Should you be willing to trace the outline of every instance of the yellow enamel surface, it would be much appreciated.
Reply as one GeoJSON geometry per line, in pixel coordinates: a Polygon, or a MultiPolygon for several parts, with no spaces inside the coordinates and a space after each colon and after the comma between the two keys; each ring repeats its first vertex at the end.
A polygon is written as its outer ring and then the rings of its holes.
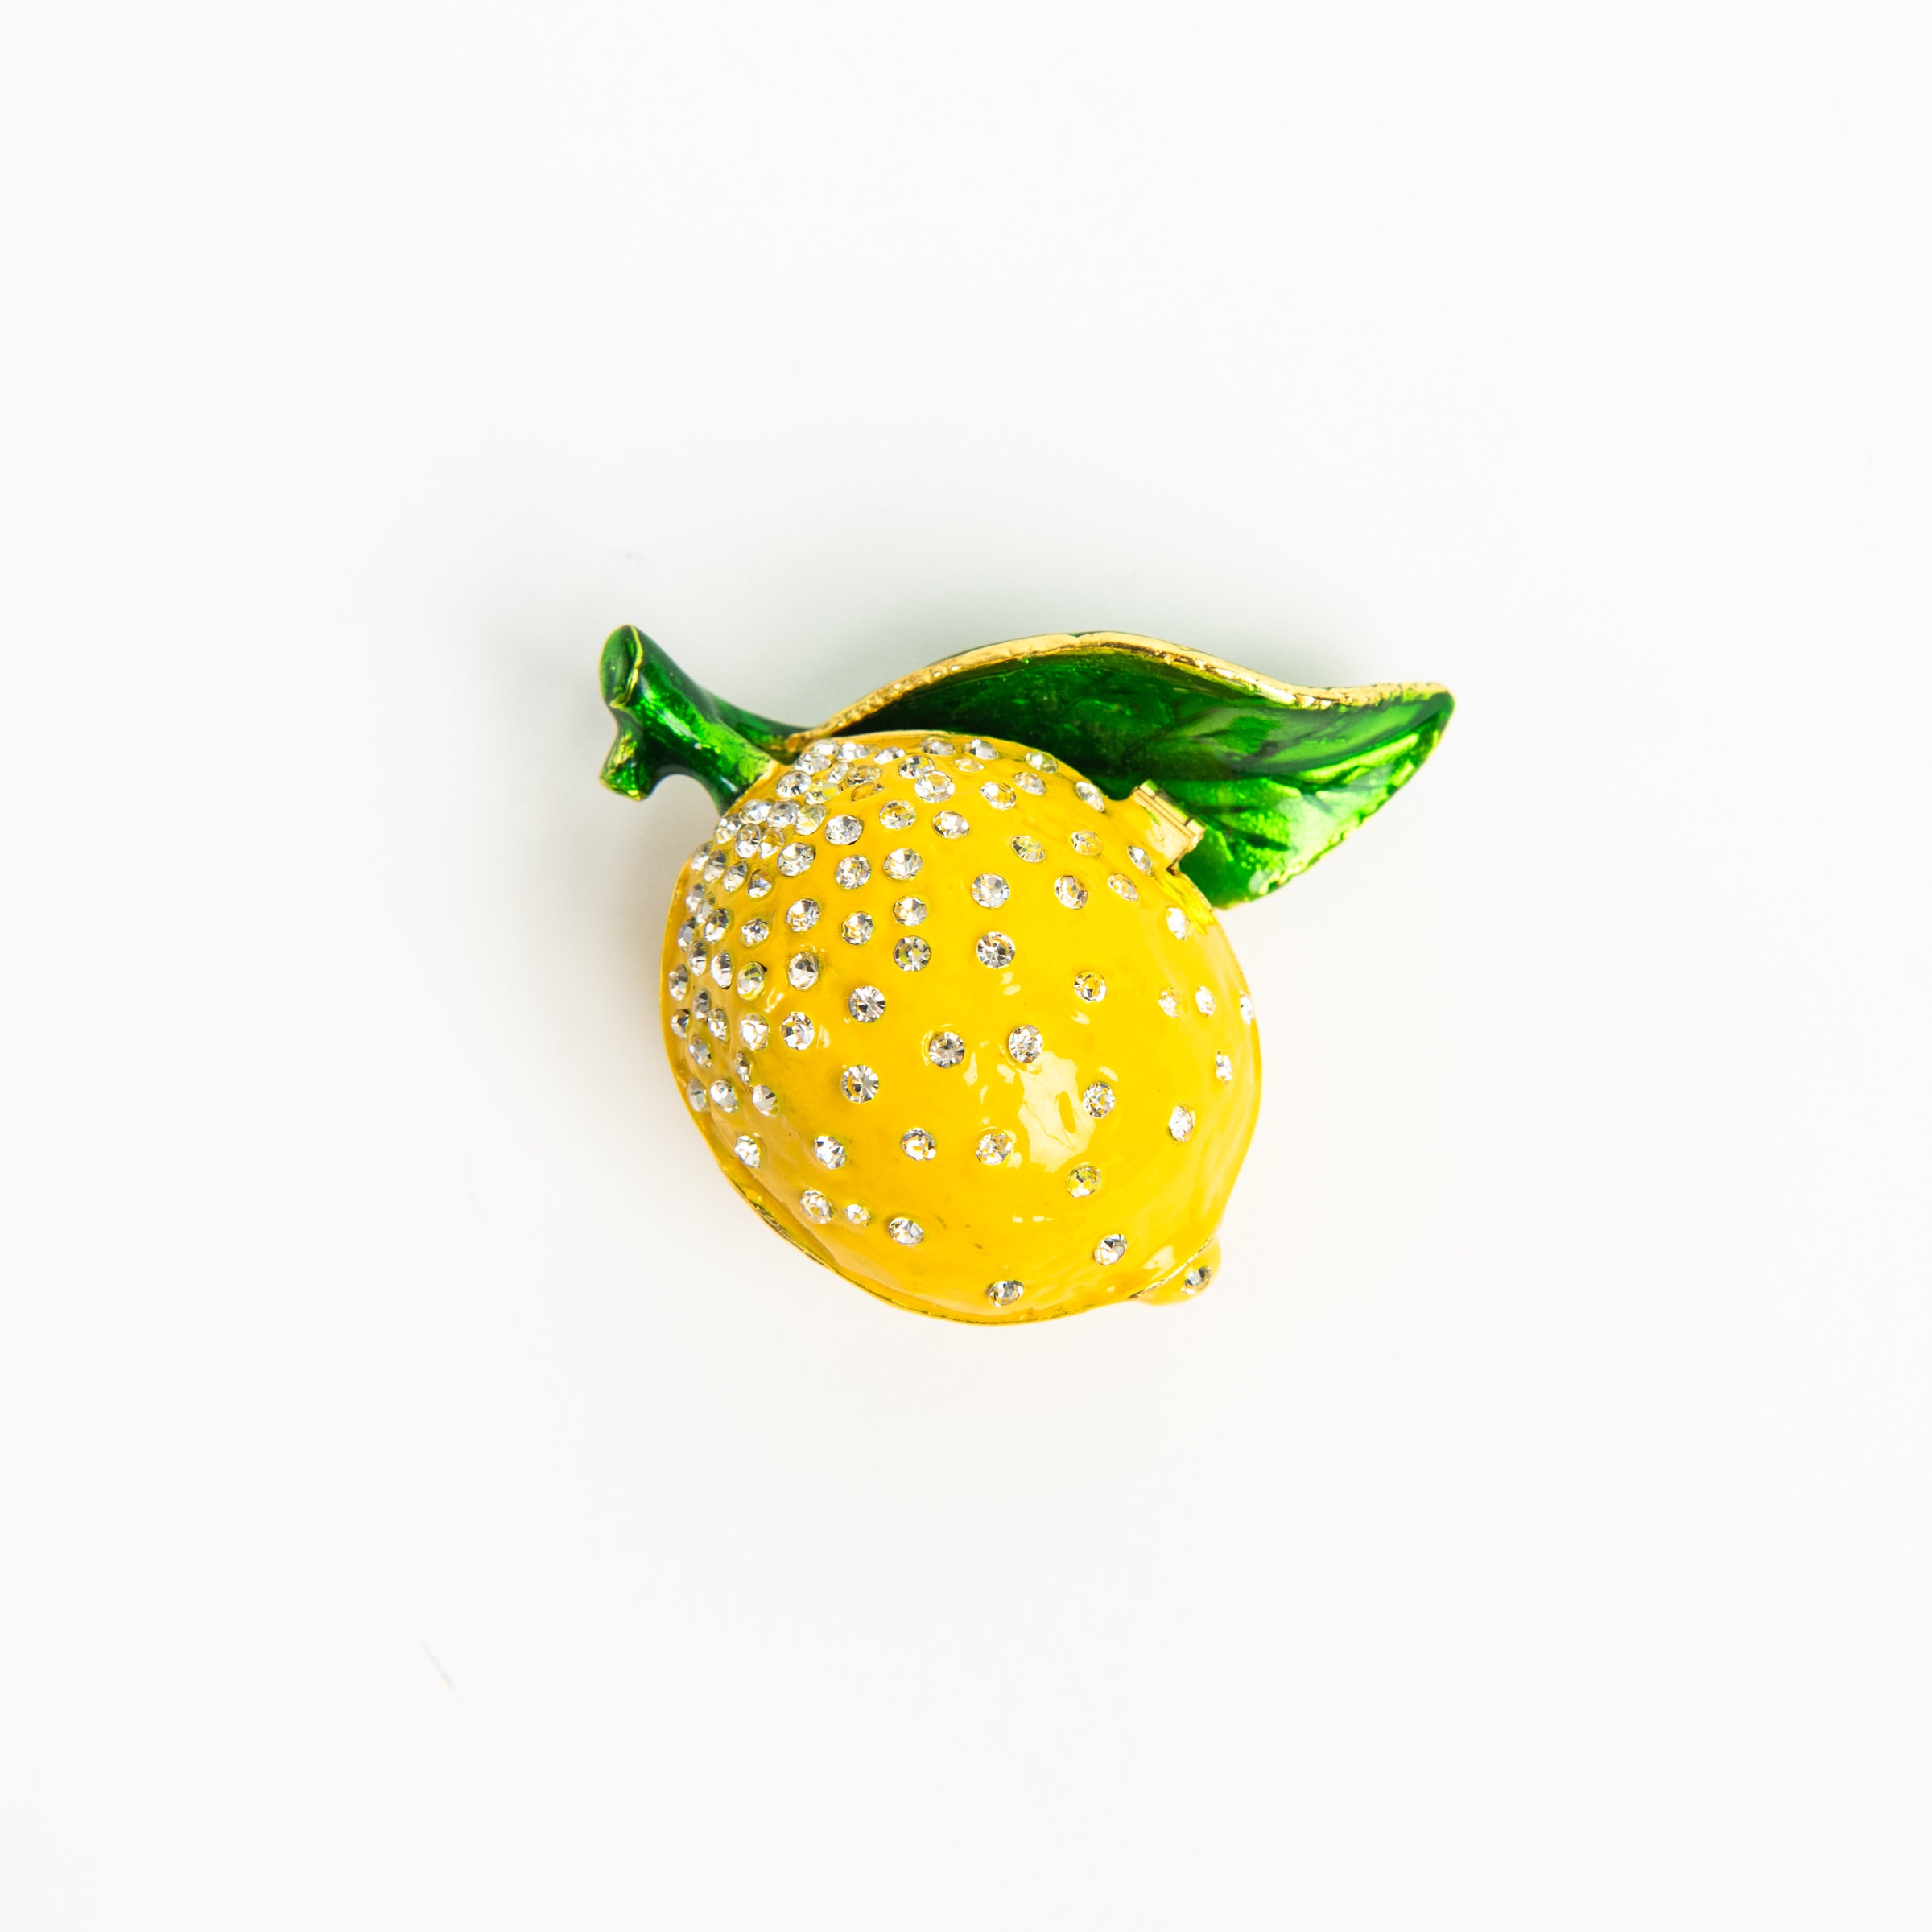
{"type": "MultiPolygon", "coordinates": [[[[1216,1264],[1212,1244],[1259,1112],[1260,1056],[1237,962],[1212,907],[1162,854],[1174,840],[1148,801],[1083,799],[1067,766],[1036,771],[1024,746],[994,740],[995,760],[973,756],[967,741],[914,732],[867,736],[864,755],[789,781],[813,827],[764,832],[765,854],[714,840],[679,877],[662,958],[667,1051],[678,1081],[726,1175],[775,1228],[848,1279],[903,1307],[956,1319],[997,1323],[1046,1319],[1129,1298],[1187,1299],[1216,1264]],[[954,784],[950,797],[923,799],[898,766],[913,754],[954,784]],[[1011,942],[1010,964],[984,964],[977,942],[997,934],[1011,942]],[[914,971],[894,963],[899,941],[923,942],[930,960],[914,971]],[[834,868],[846,857],[869,863],[866,883],[841,887],[834,868]],[[1006,882],[1003,904],[978,903],[973,881],[988,874],[1006,882]],[[934,1038],[950,1032],[964,1047],[956,1065],[934,1063],[934,1038]],[[783,848],[807,844],[813,855],[793,877],[778,869],[783,848]],[[807,898],[821,909],[807,931],[791,930],[786,913],[807,898]],[[1010,1150],[990,1164],[978,1152],[986,1135],[1010,1136],[1010,1150]],[[793,985],[788,962],[808,954],[816,964],[810,985],[793,985]],[[828,1167],[814,1143],[829,1134],[843,1146],[843,1164],[828,1167]],[[903,1245],[888,1232],[895,1217],[918,1224],[923,1238],[903,1245]],[[860,821],[856,841],[835,844],[829,834],[840,815],[860,821]],[[888,877],[888,854],[915,853],[917,873],[888,877]],[[1125,1236],[1125,1253],[1109,1264],[1095,1253],[1107,1236],[1125,1236]],[[869,916],[870,935],[853,943],[841,935],[852,914],[869,916]],[[934,822],[950,812],[968,823],[960,836],[941,837],[934,822]],[[1097,1118],[1084,1096],[1104,1083],[1113,1104],[1097,1118]],[[931,1158],[912,1158],[904,1137],[929,1136],[931,1158]],[[1194,1117],[1184,1141],[1170,1129],[1177,1106],[1194,1117]],[[911,897],[924,916],[908,925],[894,907],[911,897]],[[746,965],[763,968],[762,985],[746,996],[746,965]],[[770,933],[746,943],[747,923],[761,918],[770,933]],[[1014,846],[1029,838],[1042,849],[1030,862],[1014,846]]],[[[738,837],[757,835],[742,815],[753,800],[779,805],[782,767],[770,770],[730,807],[738,837]]]]}

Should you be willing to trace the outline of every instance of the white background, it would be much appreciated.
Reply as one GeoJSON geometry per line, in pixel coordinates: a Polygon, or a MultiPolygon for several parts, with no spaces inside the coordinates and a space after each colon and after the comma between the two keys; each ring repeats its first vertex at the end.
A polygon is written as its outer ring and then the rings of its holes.
{"type": "Polygon", "coordinates": [[[1932,425],[1925,62],[1903,6],[432,6],[23,8],[0,68],[4,195],[4,1296],[0,1318],[0,1921],[10,1927],[1913,1927],[1931,1915],[1922,841],[1932,425]],[[600,791],[597,649],[625,620],[741,702],[804,721],[946,651],[1064,626],[1158,634],[1308,683],[1439,677],[1461,708],[1430,767],[1342,852],[1231,925],[1261,1010],[1269,1083],[1218,1285],[1199,1304],[986,1333],[894,1313],[773,1241],[711,1170],[660,1060],[652,965],[672,872],[710,814],[682,781],[639,807],[600,791]]]}

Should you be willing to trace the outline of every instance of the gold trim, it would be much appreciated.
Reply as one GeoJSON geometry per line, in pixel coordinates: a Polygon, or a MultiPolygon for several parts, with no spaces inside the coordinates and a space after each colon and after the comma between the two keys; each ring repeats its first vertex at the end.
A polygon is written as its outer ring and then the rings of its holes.
{"type": "Polygon", "coordinates": [[[1208,654],[1133,634],[1099,631],[1083,634],[1050,634],[982,646],[952,656],[894,681],[836,713],[822,724],[792,733],[782,742],[781,755],[791,761],[808,744],[821,737],[844,734],[890,704],[912,693],[966,672],[1018,658],[1099,650],[1142,658],[1207,674],[1292,708],[1336,709],[1370,706],[1398,698],[1430,696],[1445,688],[1437,684],[1385,683],[1327,689],[1290,685],[1208,654]]]}

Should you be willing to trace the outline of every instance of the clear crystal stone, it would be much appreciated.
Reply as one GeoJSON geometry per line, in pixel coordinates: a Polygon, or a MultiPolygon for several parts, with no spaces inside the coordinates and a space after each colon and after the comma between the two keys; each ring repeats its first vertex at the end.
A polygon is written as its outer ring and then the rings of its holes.
{"type": "Polygon", "coordinates": [[[1001,968],[1009,966],[1015,957],[1016,947],[1010,936],[998,931],[991,931],[980,936],[975,946],[976,956],[982,964],[991,968],[1001,968]]]}
{"type": "Polygon", "coordinates": [[[770,1030],[768,1021],[757,1013],[747,1013],[740,1021],[740,1036],[746,1046],[755,1051],[763,1047],[768,1041],[770,1030]]]}
{"type": "Polygon", "coordinates": [[[710,895],[701,885],[694,886],[684,895],[683,903],[687,910],[695,914],[701,911],[710,902],[710,895]]]}
{"type": "Polygon", "coordinates": [[[766,822],[768,829],[775,832],[790,829],[795,826],[799,815],[799,807],[789,802],[782,802],[772,806],[766,822]]]}
{"type": "Polygon", "coordinates": [[[691,869],[698,871],[707,863],[711,855],[709,845],[708,842],[700,845],[693,853],[688,863],[691,869]]]}
{"type": "Polygon", "coordinates": [[[1076,974],[1073,986],[1078,997],[1088,1003],[1097,1003],[1105,997],[1107,988],[1104,976],[1092,972],[1084,972],[1076,974]]]}
{"type": "Polygon", "coordinates": [[[887,877],[895,881],[907,881],[917,875],[921,868],[921,857],[914,848],[898,848],[888,853],[884,862],[884,870],[887,877]]]}
{"type": "Polygon", "coordinates": [[[1178,997],[1173,987],[1165,987],[1158,997],[1158,1002],[1162,1012],[1169,1017],[1174,1017],[1178,1012],[1179,1007],[1178,997]]]}
{"type": "Polygon", "coordinates": [[[913,936],[903,937],[895,944],[892,956],[896,965],[904,971],[914,972],[923,969],[930,961],[932,951],[926,940],[913,936]]]}
{"type": "Polygon", "coordinates": [[[879,1088],[879,1078],[875,1070],[868,1065],[857,1064],[842,1068],[840,1082],[841,1092],[848,1101],[862,1104],[875,1098],[879,1088]]]}
{"type": "Polygon", "coordinates": [[[712,1008],[712,1002],[708,989],[700,985],[693,1003],[693,1013],[700,1022],[708,1018],[712,1008]]]}
{"type": "Polygon", "coordinates": [[[1009,1057],[1019,1065],[1030,1065],[1040,1057],[1043,1045],[1042,1036],[1038,1027],[1030,1025],[1022,1025],[1013,1028],[1007,1036],[1006,1050],[1009,1057]]]}
{"type": "Polygon", "coordinates": [[[1239,1015],[1244,1023],[1252,1023],[1253,1018],[1253,1005],[1250,994],[1245,990],[1239,994],[1238,1003],[1239,1015]]]}
{"type": "Polygon", "coordinates": [[[768,1115],[774,1113],[778,1107],[778,1096],[770,1085],[758,1084],[753,1088],[749,1096],[753,1105],[761,1113],[768,1115]]]}
{"type": "Polygon", "coordinates": [[[726,869],[725,861],[721,856],[713,855],[707,861],[700,875],[706,884],[715,884],[719,881],[726,869]]]}
{"type": "Polygon", "coordinates": [[[870,861],[861,855],[849,855],[840,861],[834,871],[835,881],[842,888],[852,890],[867,883],[871,875],[870,861]]]}
{"type": "Polygon", "coordinates": [[[1017,803],[1017,795],[1010,786],[995,779],[988,779],[980,787],[980,796],[995,810],[1011,810],[1017,803]]]}
{"type": "Polygon", "coordinates": [[[738,1101],[735,1087],[729,1079],[720,1077],[712,1083],[709,1091],[712,1104],[722,1112],[729,1113],[737,1111],[738,1101]]]}
{"type": "Polygon", "coordinates": [[[836,756],[840,764],[848,766],[865,760],[869,754],[869,749],[861,742],[855,741],[844,741],[836,746],[836,756]]]}
{"type": "Polygon", "coordinates": [[[685,1039],[689,1033],[691,1017],[688,1009],[680,1009],[671,1016],[671,1026],[675,1036],[680,1039],[685,1039]]]}
{"type": "Polygon", "coordinates": [[[1177,1104],[1171,1112],[1167,1122],[1169,1134],[1177,1141],[1185,1142],[1190,1137],[1194,1129],[1195,1117],[1192,1111],[1184,1106],[1177,1104]]]}
{"type": "Polygon", "coordinates": [[[700,1068],[708,1070],[712,1063],[712,1052],[711,1042],[700,1034],[690,1042],[688,1049],[691,1059],[700,1068]]]}
{"type": "Polygon", "coordinates": [[[781,1026],[781,1038],[788,1047],[802,1051],[811,1044],[815,1034],[815,1023],[803,1013],[794,1012],[786,1015],[781,1026]]]}
{"type": "Polygon", "coordinates": [[[997,1306],[1005,1307],[1018,1300],[1023,1294],[1023,1286],[1018,1279],[1007,1278],[993,1282],[985,1290],[987,1300],[997,1306]]]}
{"type": "Polygon", "coordinates": [[[964,1041],[960,1034],[950,1030],[942,1030],[932,1034],[927,1044],[927,1058],[934,1067],[948,1068],[959,1065],[965,1058],[966,1048],[964,1041]]]}
{"type": "Polygon", "coordinates": [[[909,778],[914,778],[932,768],[930,759],[915,753],[901,757],[895,768],[898,775],[909,778]]]}
{"type": "Polygon", "coordinates": [[[910,1246],[917,1245],[923,1240],[923,1229],[916,1220],[905,1216],[894,1216],[888,1221],[887,1231],[891,1239],[900,1245],[910,1246]]]}
{"type": "Polygon", "coordinates": [[[873,935],[873,922],[870,914],[860,911],[848,914],[840,925],[840,936],[846,943],[856,946],[866,943],[873,935]]]}
{"type": "Polygon", "coordinates": [[[704,1082],[695,1080],[687,1083],[685,1091],[688,1104],[694,1113],[704,1112],[707,1104],[707,1094],[704,1082]]]}
{"type": "Polygon", "coordinates": [[[1096,786],[1088,781],[1081,780],[1075,782],[1074,788],[1076,795],[1081,802],[1096,811],[1104,812],[1107,808],[1107,802],[1104,794],[1096,786]]]}
{"type": "Polygon", "coordinates": [[[850,801],[856,803],[866,800],[877,795],[882,788],[881,782],[869,774],[854,779],[849,787],[848,795],[850,801]]]}
{"type": "Polygon", "coordinates": [[[720,818],[714,830],[713,840],[721,845],[729,844],[737,835],[741,822],[740,815],[729,811],[720,818]]]}
{"type": "Polygon", "coordinates": [[[807,989],[816,983],[819,972],[819,964],[816,954],[811,951],[806,950],[791,955],[787,963],[787,978],[791,985],[798,989],[807,989]]]}
{"type": "Polygon", "coordinates": [[[797,807],[794,821],[794,828],[801,834],[809,834],[817,831],[827,822],[824,804],[808,799],[797,807]]]}
{"type": "Polygon", "coordinates": [[[1114,1108],[1116,1098],[1114,1091],[1109,1082],[1097,1080],[1088,1084],[1082,1092],[1082,1104],[1089,1116],[1096,1120],[1105,1117],[1114,1108]]]}
{"type": "Polygon", "coordinates": [[[799,841],[786,844],[778,852],[777,861],[779,872],[787,877],[796,877],[811,866],[816,857],[815,848],[810,842],[799,841]]]}
{"type": "Polygon", "coordinates": [[[965,836],[970,828],[968,819],[957,811],[947,810],[937,814],[933,821],[933,830],[943,839],[953,839],[965,836]]]}
{"type": "Polygon", "coordinates": [[[1137,902],[1138,890],[1134,881],[1125,875],[1117,872],[1109,874],[1107,882],[1110,889],[1120,898],[1130,902],[1137,902]]]}
{"type": "Polygon", "coordinates": [[[918,798],[927,803],[939,803],[952,796],[956,789],[955,780],[944,771],[934,770],[922,774],[914,781],[914,790],[918,798]]]}
{"type": "Polygon", "coordinates": [[[1204,1016],[1212,1016],[1216,1008],[1213,993],[1208,987],[1203,985],[1197,988],[1195,996],[1195,1003],[1199,1012],[1204,1016]]]}
{"type": "Polygon", "coordinates": [[[689,964],[694,975],[702,975],[708,965],[709,955],[706,948],[700,943],[693,946],[689,956],[689,964]]]}
{"type": "Polygon", "coordinates": [[[829,819],[824,827],[824,835],[828,843],[836,846],[846,846],[856,843],[862,835],[864,828],[861,819],[848,814],[840,814],[829,819]]]}
{"type": "Polygon", "coordinates": [[[1128,1238],[1123,1234],[1117,1232],[1103,1236],[1093,1250],[1093,1260],[1102,1265],[1109,1265],[1119,1261],[1128,1250],[1128,1238]]]}
{"type": "Polygon", "coordinates": [[[847,1204],[843,1212],[845,1219],[852,1225],[862,1228],[870,1224],[873,1217],[870,1209],[861,1203],[853,1202],[847,1204]]]}
{"type": "Polygon", "coordinates": [[[1185,939],[1189,935],[1189,923],[1186,914],[1178,906],[1169,908],[1165,916],[1166,924],[1171,935],[1177,939],[1185,939]]]}
{"type": "Polygon", "coordinates": [[[1088,899],[1088,890],[1083,882],[1074,875],[1064,874],[1056,877],[1054,885],[1055,896],[1063,906],[1075,910],[1084,907],[1088,899]]]}
{"type": "Polygon", "coordinates": [[[984,760],[995,760],[1001,755],[997,746],[985,738],[975,737],[968,741],[967,749],[971,755],[984,760]]]}
{"type": "Polygon", "coordinates": [[[689,952],[696,939],[697,930],[696,922],[687,919],[678,928],[675,936],[675,943],[679,952],[689,952]]]}
{"type": "Polygon", "coordinates": [[[1051,755],[1038,750],[1026,753],[1025,762],[1036,771],[1050,774],[1058,770],[1058,762],[1051,755]]]}
{"type": "Polygon", "coordinates": [[[754,900],[761,899],[771,891],[774,882],[770,874],[759,871],[751,874],[747,885],[747,898],[754,900]]]}
{"type": "Polygon", "coordinates": [[[1002,1165],[1011,1154],[1014,1143],[1012,1133],[1001,1130],[993,1130],[982,1134],[976,1145],[975,1151],[976,1159],[982,1165],[1002,1165]]]}
{"type": "Polygon", "coordinates": [[[914,824],[917,815],[912,805],[903,800],[893,800],[881,807],[877,815],[877,820],[881,828],[889,830],[901,830],[914,824]]]}
{"type": "Polygon", "coordinates": [[[762,944],[769,935],[770,931],[769,922],[762,917],[754,917],[745,923],[741,930],[741,938],[747,946],[753,947],[762,944]]]}
{"type": "Polygon", "coordinates": [[[774,808],[770,802],[762,799],[753,799],[741,807],[740,816],[743,823],[748,825],[762,824],[773,818],[774,808]]]}
{"type": "Polygon", "coordinates": [[[800,1210],[806,1218],[815,1224],[825,1225],[832,1217],[832,1203],[823,1193],[815,1189],[807,1189],[802,1192],[800,1198],[800,1210]]]}
{"type": "Polygon", "coordinates": [[[723,1006],[712,1008],[707,1017],[707,1026],[713,1038],[721,1041],[729,1038],[729,1018],[723,1006]]]}
{"type": "Polygon", "coordinates": [[[753,1064],[748,1054],[741,1050],[735,1054],[733,1059],[734,1070],[740,1081],[749,1085],[753,1078],[753,1064]]]}
{"type": "Polygon", "coordinates": [[[733,957],[728,950],[720,950],[711,959],[710,968],[712,977],[720,988],[725,989],[731,985],[733,975],[733,957]]]}
{"type": "Polygon", "coordinates": [[[833,762],[832,755],[822,745],[815,744],[807,747],[796,761],[795,769],[803,774],[816,775],[827,770],[833,762]]]}
{"type": "Polygon", "coordinates": [[[1126,848],[1127,855],[1133,865],[1143,874],[1151,876],[1154,868],[1152,860],[1145,848],[1137,844],[1130,844],[1126,848]]]}
{"type": "Polygon", "coordinates": [[[1096,856],[1100,849],[1100,841],[1094,835],[1083,829],[1077,829],[1070,835],[1070,843],[1075,852],[1084,856],[1096,856]]]}
{"type": "Polygon", "coordinates": [[[1031,835],[1023,833],[1016,836],[1010,840],[1012,850],[1026,863],[1038,863],[1044,859],[1045,849],[1039,840],[1031,835]]]}
{"type": "Polygon", "coordinates": [[[1046,788],[1044,782],[1036,772],[1030,770],[1022,770],[1015,774],[1013,782],[1018,790],[1036,797],[1044,795],[1046,788]]]}
{"type": "Polygon", "coordinates": [[[881,1019],[885,1013],[886,1002],[882,991],[875,985],[864,985],[855,989],[848,999],[848,1010],[854,1019],[864,1022],[872,1022],[881,1019]]]}
{"type": "Polygon", "coordinates": [[[1183,1277],[1183,1284],[1191,1292],[1198,1292],[1208,1285],[1212,1278],[1212,1270],[1205,1265],[1197,1265],[1187,1269],[1183,1277]]]}
{"type": "Polygon", "coordinates": [[[741,861],[735,861],[724,870],[719,882],[721,890],[727,893],[734,893],[742,888],[748,876],[748,867],[741,861]]]}
{"type": "Polygon", "coordinates": [[[916,895],[906,894],[894,901],[892,908],[893,915],[896,922],[902,925],[911,926],[922,923],[927,916],[927,908],[926,902],[916,895]]]}
{"type": "Polygon", "coordinates": [[[1102,1183],[1098,1167],[1083,1162],[1069,1170],[1067,1179],[1067,1188],[1069,1195],[1076,1199],[1088,1198],[1097,1191],[1102,1183]]]}
{"type": "Polygon", "coordinates": [[[928,756],[935,757],[952,756],[956,749],[952,741],[943,737],[929,736],[922,741],[920,750],[928,756]]]}
{"type": "Polygon", "coordinates": [[[844,1164],[847,1156],[845,1146],[836,1137],[828,1134],[819,1134],[813,1141],[813,1151],[819,1162],[828,1169],[836,1170],[844,1164]]]}
{"type": "Polygon", "coordinates": [[[1010,886],[1002,876],[990,873],[983,873],[976,876],[971,882],[971,893],[975,902],[985,909],[996,909],[1004,905],[1010,895],[1010,886]]]}
{"type": "Polygon", "coordinates": [[[901,1137],[901,1148],[907,1157],[917,1161],[930,1161],[936,1154],[936,1146],[931,1135],[923,1129],[914,1128],[906,1132],[901,1137]]]}
{"type": "Polygon", "coordinates": [[[1233,1065],[1231,1056],[1226,1051],[1217,1051],[1215,1056],[1215,1071],[1216,1078],[1224,1083],[1232,1083],[1234,1076],[1233,1065]]]}
{"type": "Polygon", "coordinates": [[[793,799],[797,798],[804,788],[806,778],[795,769],[782,774],[774,787],[776,795],[781,799],[793,799]]]}
{"type": "Polygon", "coordinates": [[[667,985],[671,998],[681,1001],[687,997],[689,987],[689,976],[687,968],[681,964],[672,968],[668,976],[667,985]]]}
{"type": "Polygon", "coordinates": [[[815,925],[821,915],[822,909],[819,902],[811,898],[803,898],[792,902],[786,912],[786,921],[788,929],[795,933],[803,933],[815,925]]]}
{"type": "Polygon", "coordinates": [[[755,1136],[747,1134],[737,1137],[734,1142],[734,1152],[741,1162],[749,1168],[755,1169],[761,1166],[763,1156],[762,1142],[755,1136]]]}

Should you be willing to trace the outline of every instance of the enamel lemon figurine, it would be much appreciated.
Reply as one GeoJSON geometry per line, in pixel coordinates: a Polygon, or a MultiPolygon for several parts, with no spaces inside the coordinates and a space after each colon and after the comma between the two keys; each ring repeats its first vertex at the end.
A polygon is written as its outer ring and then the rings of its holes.
{"type": "Polygon", "coordinates": [[[658,980],[667,1055],[683,1100],[729,1180],[774,1230],[848,1280],[905,1309],[990,1324],[1044,1319],[1124,1300],[1167,1303],[1199,1294],[1220,1266],[1216,1232],[1257,1119],[1261,1073],[1254,1004],[1216,910],[1261,897],[1311,864],[1386,801],[1419,767],[1447,726],[1453,700],[1434,684],[1305,690],[1154,640],[1112,633],[1038,637],[967,653],[897,681],[812,729],[780,724],[704,691],[642,633],[621,628],[605,645],[601,687],[620,728],[603,779],[635,799],[675,772],[702,782],[723,815],[682,872],[667,920],[658,980]]]}

